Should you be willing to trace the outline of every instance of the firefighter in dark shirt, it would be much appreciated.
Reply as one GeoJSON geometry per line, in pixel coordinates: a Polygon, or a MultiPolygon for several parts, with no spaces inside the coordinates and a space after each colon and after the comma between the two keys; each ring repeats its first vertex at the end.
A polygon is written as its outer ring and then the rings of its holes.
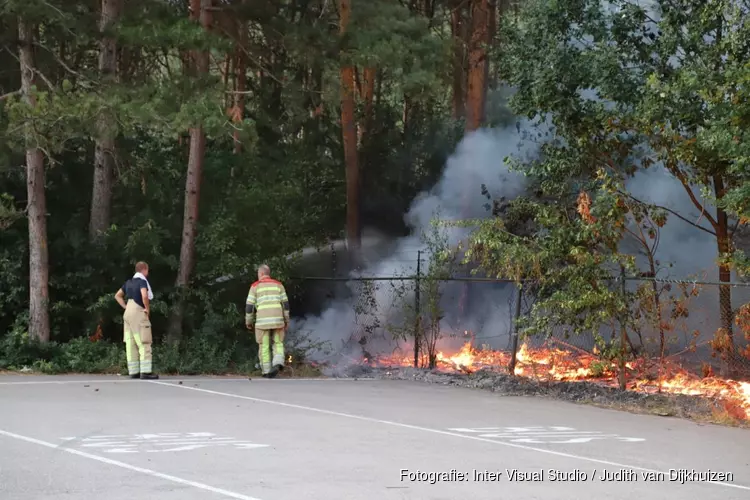
{"type": "Polygon", "coordinates": [[[154,297],[147,279],[149,268],[145,262],[138,262],[135,267],[135,275],[125,283],[115,296],[116,300],[123,308],[124,341],[126,345],[126,352],[129,376],[134,379],[159,379],[158,375],[152,373],[152,335],[150,317],[150,302],[154,297]]]}

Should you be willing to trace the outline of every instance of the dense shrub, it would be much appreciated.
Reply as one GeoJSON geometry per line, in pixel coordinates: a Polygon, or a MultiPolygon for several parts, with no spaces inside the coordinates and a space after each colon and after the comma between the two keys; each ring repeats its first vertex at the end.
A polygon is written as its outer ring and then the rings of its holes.
{"type": "MultiPolygon", "coordinates": [[[[79,337],[63,344],[54,343],[42,344],[30,340],[26,334],[13,332],[0,339],[0,370],[21,371],[30,371],[49,374],[70,373],[113,374],[127,374],[124,344],[103,340],[93,341],[87,337],[79,337]]],[[[221,341],[221,337],[204,334],[198,334],[188,339],[179,346],[160,344],[155,345],[153,352],[155,370],[160,373],[169,374],[192,375],[202,374],[253,373],[257,359],[257,348],[248,334],[243,341],[237,340],[230,344],[221,341]]]]}

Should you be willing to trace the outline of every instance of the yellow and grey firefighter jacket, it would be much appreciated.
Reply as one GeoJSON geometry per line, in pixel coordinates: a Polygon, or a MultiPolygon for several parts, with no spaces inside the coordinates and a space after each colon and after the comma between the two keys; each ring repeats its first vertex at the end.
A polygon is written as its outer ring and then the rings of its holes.
{"type": "Polygon", "coordinates": [[[245,322],[247,326],[254,324],[256,329],[267,330],[282,328],[289,323],[290,317],[289,301],[283,284],[269,277],[264,277],[251,285],[246,302],[245,322]]]}

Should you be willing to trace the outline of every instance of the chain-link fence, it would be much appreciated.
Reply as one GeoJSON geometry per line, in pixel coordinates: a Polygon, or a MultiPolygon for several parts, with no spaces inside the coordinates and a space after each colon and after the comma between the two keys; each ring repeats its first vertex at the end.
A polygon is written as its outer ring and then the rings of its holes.
{"type": "Polygon", "coordinates": [[[317,339],[328,341],[333,352],[342,353],[351,361],[397,365],[459,369],[488,368],[526,374],[530,371],[515,367],[515,361],[525,366],[538,365],[532,372],[546,374],[558,367],[557,379],[573,378],[605,372],[610,364],[620,368],[627,363],[629,377],[656,378],[684,371],[699,377],[719,375],[750,379],[750,354],[746,332],[750,330],[750,316],[743,307],[750,302],[750,285],[742,283],[726,285],[712,282],[625,278],[625,288],[616,276],[611,289],[620,290],[634,301],[624,329],[618,318],[599,330],[575,334],[563,325],[554,325],[542,334],[516,337],[515,318],[528,317],[536,299],[532,289],[525,287],[518,304],[519,288],[509,280],[470,278],[431,279],[419,276],[385,276],[356,278],[299,278],[293,281],[297,303],[294,309],[305,318],[295,321],[293,327],[317,339]],[[612,347],[621,349],[616,358],[612,357],[612,347]],[[471,364],[461,356],[471,354],[471,364]]]}

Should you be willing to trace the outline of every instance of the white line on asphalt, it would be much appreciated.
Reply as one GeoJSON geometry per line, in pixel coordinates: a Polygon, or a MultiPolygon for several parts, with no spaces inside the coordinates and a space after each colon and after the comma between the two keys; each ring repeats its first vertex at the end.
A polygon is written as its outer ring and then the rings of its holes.
{"type": "MultiPolygon", "coordinates": [[[[661,471],[594,458],[546,449],[533,447],[474,436],[425,427],[345,413],[300,405],[216,391],[164,382],[150,381],[150,383],[222,396],[252,401],[286,407],[353,419],[403,428],[444,435],[499,445],[584,461],[654,473],[668,474],[661,471]]],[[[750,487],[719,481],[706,481],[705,483],[712,484],[750,491],[750,487]]]]}
{"type": "Polygon", "coordinates": [[[215,493],[223,496],[240,500],[260,500],[260,499],[241,494],[193,481],[188,480],[140,467],[135,466],[122,462],[102,457],[73,449],[66,448],[62,448],[57,445],[33,438],[17,434],[2,430],[0,430],[0,435],[35,444],[79,456],[125,469],[137,472],[176,483],[215,493]]]}
{"type": "MultiPolygon", "coordinates": [[[[62,380],[24,381],[0,382],[0,386],[5,385],[53,385],[76,384],[117,383],[144,383],[140,380],[124,379],[119,380],[105,379],[96,379],[92,380],[62,380]]],[[[295,382],[302,381],[374,381],[377,379],[371,378],[293,378],[268,380],[260,378],[252,380],[263,383],[295,382]]],[[[186,383],[191,382],[248,382],[248,378],[187,378],[164,379],[167,382],[175,382],[182,381],[186,383]]]]}

